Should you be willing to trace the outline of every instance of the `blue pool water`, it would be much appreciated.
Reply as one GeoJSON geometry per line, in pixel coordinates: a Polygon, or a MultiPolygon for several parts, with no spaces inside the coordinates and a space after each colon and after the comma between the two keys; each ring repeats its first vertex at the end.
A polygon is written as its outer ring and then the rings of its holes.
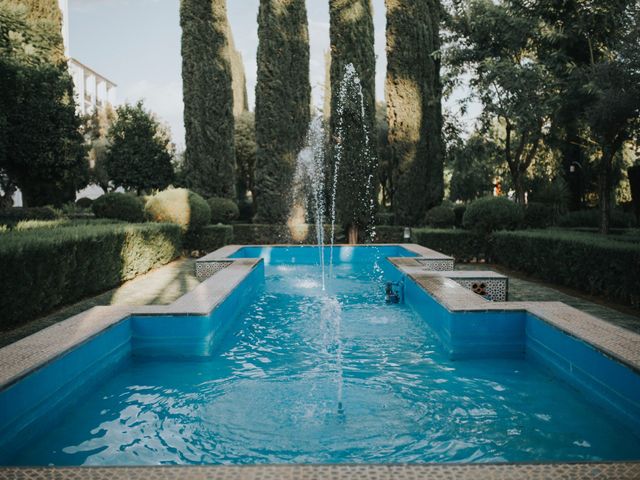
{"type": "MultiPolygon", "coordinates": [[[[422,309],[408,303],[389,305],[384,302],[382,280],[399,278],[399,272],[384,259],[391,251],[369,249],[365,255],[336,264],[326,290],[322,292],[319,266],[281,253],[269,252],[264,281],[247,291],[241,311],[221,340],[209,357],[188,358],[136,355],[135,347],[101,380],[82,389],[50,422],[50,426],[6,458],[5,465],[233,464],[264,463],[346,463],[560,461],[640,459],[640,438],[618,417],[523,354],[513,358],[452,360],[422,309]]],[[[244,251],[236,256],[266,255],[265,251],[244,251]]]]}

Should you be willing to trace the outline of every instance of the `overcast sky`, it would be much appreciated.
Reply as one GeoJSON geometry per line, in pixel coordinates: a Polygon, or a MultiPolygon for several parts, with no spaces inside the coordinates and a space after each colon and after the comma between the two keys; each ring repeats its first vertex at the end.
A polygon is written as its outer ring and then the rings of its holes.
{"type": "MultiPolygon", "coordinates": [[[[141,100],[171,127],[173,139],[180,150],[184,147],[184,136],[180,49],[179,0],[70,0],[70,38],[69,45],[70,55],[118,84],[118,102],[141,100]]],[[[258,0],[228,0],[228,13],[237,49],[242,53],[246,72],[250,108],[253,109],[256,78],[257,26],[258,0]]],[[[313,90],[313,102],[322,107],[324,73],[324,53],[329,48],[329,16],[327,0],[307,0],[310,37],[311,65],[310,77],[313,90]]],[[[376,69],[376,95],[381,101],[384,97],[384,78],[386,67],[384,30],[385,26],[384,0],[373,0],[377,64],[376,69]]]]}

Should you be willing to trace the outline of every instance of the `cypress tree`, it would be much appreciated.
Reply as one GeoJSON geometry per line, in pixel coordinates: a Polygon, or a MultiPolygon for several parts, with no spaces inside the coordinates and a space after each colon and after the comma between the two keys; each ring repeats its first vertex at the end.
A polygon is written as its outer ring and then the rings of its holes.
{"type": "Polygon", "coordinates": [[[233,99],[232,80],[229,53],[226,0],[181,0],[180,19],[182,30],[182,68],[185,130],[186,130],[185,181],[190,188],[205,197],[235,198],[235,165],[233,99]]]}
{"type": "Polygon", "coordinates": [[[257,211],[256,220],[271,223],[284,223],[288,217],[292,199],[290,195],[298,152],[303,147],[310,117],[309,48],[307,14],[304,0],[261,0],[258,18],[258,30],[259,42],[257,58],[258,72],[255,107],[257,152],[255,199],[257,211]]]}
{"type": "Polygon", "coordinates": [[[370,0],[330,0],[330,26],[331,60],[330,74],[331,84],[331,113],[330,128],[333,145],[334,166],[339,154],[340,162],[337,174],[336,211],[339,221],[349,230],[349,242],[354,243],[357,239],[359,230],[372,224],[372,209],[375,202],[374,179],[376,175],[375,134],[375,69],[374,30],[370,0]],[[359,86],[354,78],[342,85],[349,64],[354,66],[359,82],[359,86]],[[359,93],[362,88],[362,101],[364,108],[364,119],[359,93]],[[338,100],[344,94],[343,105],[338,100]]]}
{"type": "Polygon", "coordinates": [[[441,7],[438,0],[385,0],[387,11],[387,61],[386,94],[389,144],[392,152],[393,170],[393,184],[392,201],[397,223],[415,225],[422,221],[427,210],[441,203],[444,191],[442,127],[440,65],[438,53],[440,46],[439,34],[440,12],[441,7]]]}
{"type": "Polygon", "coordinates": [[[237,117],[249,110],[248,103],[248,99],[246,85],[246,78],[242,55],[235,47],[232,31],[229,25],[227,36],[228,34],[229,51],[232,81],[233,99],[233,111],[234,117],[237,117]]]}

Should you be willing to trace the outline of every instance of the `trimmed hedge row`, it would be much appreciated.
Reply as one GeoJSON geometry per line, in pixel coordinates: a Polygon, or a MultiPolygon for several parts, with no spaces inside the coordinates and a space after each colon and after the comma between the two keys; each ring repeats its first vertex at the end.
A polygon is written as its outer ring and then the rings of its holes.
{"type": "Polygon", "coordinates": [[[105,291],[154,268],[167,263],[181,254],[182,236],[179,226],[171,224],[117,224],[113,225],[90,225],[47,230],[38,229],[4,234],[0,243],[0,290],[3,294],[0,298],[0,330],[26,322],[63,304],[71,303],[84,297],[105,291]]]}
{"type": "Polygon", "coordinates": [[[391,226],[381,225],[375,227],[376,234],[375,243],[404,243],[404,227],[398,226],[391,226]]]}
{"type": "Polygon", "coordinates": [[[185,235],[184,243],[187,250],[209,253],[233,242],[233,227],[229,225],[210,225],[194,231],[188,231],[185,235]]]}
{"type": "Polygon", "coordinates": [[[9,226],[10,227],[22,221],[36,220],[43,221],[47,221],[59,219],[61,216],[61,212],[51,207],[11,207],[4,209],[0,209],[0,224],[9,226]]]}
{"type": "MultiPolygon", "coordinates": [[[[287,243],[298,244],[316,244],[317,240],[315,224],[302,225],[291,227],[287,225],[251,224],[233,224],[233,244],[256,245],[262,245],[287,243]]],[[[336,238],[336,242],[344,241],[344,233],[341,227],[336,226],[335,234],[336,238]]],[[[331,225],[325,225],[325,243],[328,243],[331,235],[331,225]]]]}
{"type": "Polygon", "coordinates": [[[468,230],[452,229],[435,229],[423,228],[423,229],[412,229],[412,240],[413,242],[427,247],[453,257],[457,262],[467,262],[476,259],[482,259],[486,257],[486,253],[488,249],[488,243],[485,236],[468,230]]]}
{"type": "Polygon", "coordinates": [[[587,234],[553,231],[497,232],[492,235],[492,260],[510,268],[529,274],[546,281],[567,286],[592,294],[598,294],[640,307],[640,244],[622,242],[587,234]]]}

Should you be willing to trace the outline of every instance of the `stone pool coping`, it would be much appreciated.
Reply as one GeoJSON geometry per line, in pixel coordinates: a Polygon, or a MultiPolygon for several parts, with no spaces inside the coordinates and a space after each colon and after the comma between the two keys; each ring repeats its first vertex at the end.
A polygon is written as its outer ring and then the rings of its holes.
{"type": "Polygon", "coordinates": [[[434,464],[412,465],[381,464],[365,465],[258,465],[236,466],[162,466],[140,467],[74,467],[40,468],[33,467],[17,468],[0,468],[0,479],[15,480],[21,479],[118,480],[123,479],[146,480],[332,480],[473,480],[484,479],[501,480],[596,479],[628,480],[640,478],[640,462],[588,463],[523,463],[501,464],[434,464]]]}
{"type": "MultiPolygon", "coordinates": [[[[0,479],[120,479],[129,478],[190,480],[219,479],[224,480],[267,479],[372,479],[376,480],[437,478],[446,479],[469,479],[606,478],[629,479],[640,478],[640,462],[587,462],[581,463],[441,464],[411,465],[297,465],[104,467],[0,467],[0,479]]],[[[207,315],[220,304],[249,273],[261,263],[262,259],[240,258],[231,260],[229,265],[168,306],[123,307],[119,306],[95,307],[0,349],[0,390],[5,389],[33,371],[41,368],[109,328],[133,316],[148,315],[207,315]]],[[[640,335],[608,323],[560,302],[488,302],[440,272],[429,272],[411,256],[388,259],[450,311],[527,311],[567,333],[589,343],[613,358],[640,372],[640,335]]],[[[448,256],[416,244],[380,244],[370,246],[401,246],[425,258],[437,260],[452,260],[448,256]]],[[[230,245],[204,256],[199,261],[225,260],[239,249],[248,246],[230,245]]],[[[273,247],[290,245],[268,245],[273,247]]]]}

